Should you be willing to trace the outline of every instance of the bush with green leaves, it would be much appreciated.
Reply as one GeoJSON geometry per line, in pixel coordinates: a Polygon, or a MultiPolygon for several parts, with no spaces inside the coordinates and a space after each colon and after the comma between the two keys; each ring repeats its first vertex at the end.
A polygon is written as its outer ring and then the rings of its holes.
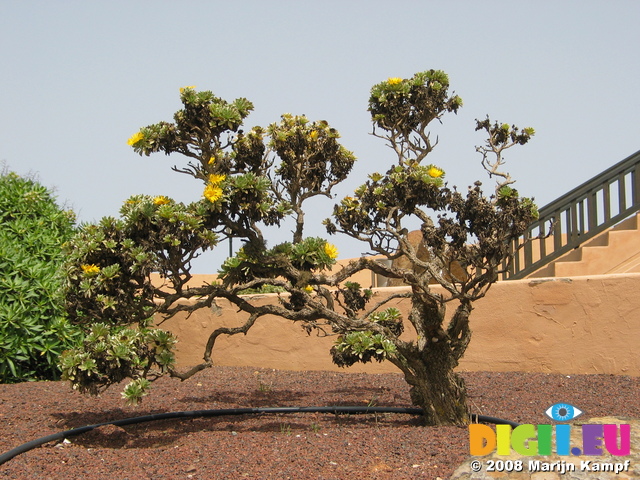
{"type": "Polygon", "coordinates": [[[97,395],[102,389],[128,378],[135,378],[124,388],[123,397],[133,403],[145,395],[150,383],[146,377],[155,364],[161,372],[174,364],[174,355],[171,349],[175,342],[173,335],[160,329],[122,327],[115,329],[106,324],[98,323],[91,326],[82,343],[83,354],[76,350],[67,350],[61,355],[60,365],[66,379],[72,381],[81,392],[97,395]]]}
{"type": "Polygon", "coordinates": [[[36,181],[5,171],[0,176],[0,382],[7,383],[30,380],[57,379],[60,374],[57,364],[58,358],[63,351],[77,343],[81,334],[80,329],[67,321],[64,307],[65,301],[62,291],[64,277],[61,270],[63,260],[62,245],[69,240],[74,231],[75,217],[73,212],[62,209],[56,203],[52,193],[36,181]]]}
{"type": "Polygon", "coordinates": [[[99,323],[103,340],[86,343],[64,355],[63,375],[82,391],[95,392],[128,376],[132,382],[122,395],[134,403],[146,393],[151,381],[166,372],[183,380],[212,365],[212,351],[219,335],[244,334],[266,315],[276,315],[299,324],[308,331],[337,337],[331,352],[334,362],[343,366],[375,360],[393,362],[405,376],[414,403],[422,408],[425,424],[458,425],[471,421],[463,379],[454,371],[471,338],[469,322],[473,302],[483,296],[513,258],[512,246],[538,214],[534,203],[511,187],[513,180],[503,170],[505,150],[528,142],[534,131],[487,120],[476,121],[476,129],[486,134],[485,144],[476,148],[488,173],[499,180],[492,195],[485,196],[478,181],[464,193],[446,185],[444,169],[425,160],[436,144],[430,138],[429,125],[462,107],[461,97],[449,92],[449,78],[443,71],[429,70],[407,78],[390,78],[373,86],[369,102],[374,135],[389,146],[392,160],[385,173],[373,172],[365,183],[335,205],[332,218],[324,221],[328,234],[344,234],[364,242],[371,253],[388,259],[384,264],[367,255],[336,268],[337,248],[322,237],[305,237],[305,202],[314,197],[333,197],[332,189],[348,177],[356,157],[339,143],[340,134],[326,122],[288,114],[267,127],[241,128],[254,105],[243,97],[229,102],[189,86],[180,90],[181,107],[171,122],[164,121],[141,128],[127,142],[138,154],[148,156],[157,152],[186,156],[186,162],[172,168],[201,182],[202,198],[187,206],[166,197],[133,197],[125,203],[119,219],[107,218],[97,225],[85,226],[69,245],[67,300],[71,320],[88,331],[99,323]],[[244,325],[216,328],[209,336],[201,363],[182,373],[173,367],[172,336],[164,333],[165,343],[148,336],[152,317],[160,319],[215,306],[222,297],[247,314],[244,325]],[[239,239],[244,246],[221,265],[217,282],[189,286],[191,261],[203,251],[214,248],[224,239],[239,239]],[[410,289],[385,293],[364,289],[348,279],[363,269],[405,283],[410,289]],[[270,247],[264,233],[265,227],[282,225],[289,218],[295,226],[291,240],[270,247]],[[267,289],[278,292],[279,301],[266,305],[243,293],[267,289]],[[409,241],[408,226],[418,221],[423,236],[419,246],[409,241]],[[412,305],[406,319],[389,303],[403,297],[412,305]],[[121,341],[123,328],[141,332],[135,341],[121,341]],[[416,334],[413,340],[401,336],[405,325],[410,325],[416,334]],[[162,280],[161,285],[150,281],[154,271],[162,280]]]}

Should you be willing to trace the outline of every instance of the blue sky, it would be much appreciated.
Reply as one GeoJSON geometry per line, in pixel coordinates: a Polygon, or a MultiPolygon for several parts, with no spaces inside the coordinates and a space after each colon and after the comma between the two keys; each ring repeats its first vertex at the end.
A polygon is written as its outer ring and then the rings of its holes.
{"type": "MultiPolygon", "coordinates": [[[[282,113],[305,114],[313,120],[325,119],[341,132],[343,144],[359,157],[352,175],[338,193],[346,195],[363,182],[368,172],[384,171],[394,157],[381,141],[372,137],[367,102],[371,85],[391,77],[408,77],[418,71],[436,68],[449,73],[453,90],[463,98],[465,107],[434,130],[440,140],[431,160],[446,170],[449,184],[464,187],[481,178],[490,192],[492,182],[483,173],[475,147],[484,140],[474,129],[474,120],[489,115],[497,121],[535,127],[537,134],[530,145],[508,151],[508,167],[522,194],[535,197],[541,206],[640,149],[640,55],[640,2],[631,0],[478,1],[246,1],[0,1],[0,161],[19,174],[36,174],[41,182],[55,190],[60,202],[75,210],[82,221],[94,221],[106,215],[116,215],[122,202],[132,194],[168,195],[184,203],[200,198],[202,185],[169,169],[184,160],[162,154],[139,158],[125,141],[142,126],[170,119],[179,106],[178,89],[189,84],[230,100],[244,95],[256,105],[246,126],[265,125],[278,120],[282,113]]],[[[313,204],[307,234],[325,236],[321,221],[330,214],[332,202],[313,204]]],[[[229,249],[222,244],[217,252],[194,265],[195,273],[214,273],[229,249]]],[[[342,258],[358,255],[365,247],[341,237],[333,237],[342,258]]],[[[286,227],[272,233],[272,244],[290,238],[286,227]]]]}

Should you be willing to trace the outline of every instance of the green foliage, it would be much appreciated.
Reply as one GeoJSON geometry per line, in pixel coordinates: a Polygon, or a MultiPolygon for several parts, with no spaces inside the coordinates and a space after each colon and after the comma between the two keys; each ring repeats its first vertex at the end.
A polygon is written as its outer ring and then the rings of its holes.
{"type": "MultiPolygon", "coordinates": [[[[243,97],[230,102],[217,97],[210,91],[197,92],[192,86],[181,89],[180,97],[184,107],[174,115],[175,123],[162,122],[143,128],[129,140],[129,144],[139,153],[149,155],[154,152],[163,151],[168,154],[182,148],[186,149],[193,145],[193,138],[199,134],[198,129],[205,132],[212,137],[217,137],[226,131],[236,132],[246,116],[253,110],[253,104],[243,97]]],[[[208,151],[207,160],[215,155],[216,151],[208,151]]],[[[194,146],[206,148],[210,145],[201,144],[194,146]]]]}
{"type": "MultiPolygon", "coordinates": [[[[137,195],[126,201],[121,210],[121,218],[104,217],[97,225],[82,225],[77,233],[68,243],[66,269],[67,280],[66,297],[70,319],[77,324],[91,324],[97,319],[115,325],[138,324],[146,327],[154,311],[153,288],[148,278],[152,272],[165,272],[191,259],[200,251],[212,248],[217,244],[217,235],[204,227],[211,205],[204,200],[186,206],[166,198],[137,195]],[[186,244],[191,248],[187,254],[183,249],[186,244]]],[[[177,270],[175,274],[179,275],[185,271],[177,270]]]]}
{"type": "Polygon", "coordinates": [[[331,252],[331,245],[324,239],[317,237],[310,237],[304,239],[297,243],[284,243],[274,248],[274,253],[279,254],[281,253],[287,255],[294,267],[300,270],[326,269],[335,263],[335,256],[331,252]]]}
{"type": "MultiPolygon", "coordinates": [[[[442,177],[444,173],[432,165],[425,167],[415,163],[397,165],[387,171],[385,175],[373,175],[371,179],[354,191],[354,197],[349,196],[344,198],[334,209],[334,216],[343,227],[347,227],[353,231],[367,231],[378,228],[384,229],[386,222],[399,220],[407,214],[415,213],[417,207],[424,206],[438,211],[446,205],[446,200],[442,195],[442,177]]],[[[326,220],[331,233],[336,232],[331,221],[326,220]]]]}
{"type": "Polygon", "coordinates": [[[501,124],[497,122],[491,123],[491,120],[487,117],[484,121],[476,120],[476,130],[483,130],[489,134],[488,142],[493,145],[502,146],[506,145],[511,142],[522,145],[526,144],[535,133],[535,131],[532,127],[527,127],[522,130],[515,126],[516,125],[511,126],[505,123],[501,124]]]}
{"type": "Polygon", "coordinates": [[[218,208],[233,220],[248,219],[258,222],[262,221],[267,225],[274,225],[279,223],[290,210],[289,205],[285,202],[278,203],[271,195],[271,183],[268,178],[251,172],[231,177],[227,180],[224,199],[218,208]]]}
{"type": "Polygon", "coordinates": [[[354,331],[342,336],[340,336],[331,350],[332,358],[335,364],[341,367],[348,367],[358,362],[365,363],[375,360],[381,362],[395,354],[397,350],[394,343],[382,334],[376,334],[369,331],[354,331]]]}
{"type": "MultiPolygon", "coordinates": [[[[174,116],[174,122],[160,122],[142,128],[127,141],[141,156],[159,152],[184,154],[189,160],[186,167],[173,167],[176,171],[187,174],[204,183],[201,200],[184,205],[164,196],[152,197],[138,195],[130,198],[122,207],[119,218],[106,217],[94,225],[83,225],[68,247],[66,298],[70,319],[88,332],[89,338],[96,322],[108,329],[107,336],[115,342],[123,328],[134,328],[145,333],[150,327],[155,314],[171,315],[191,307],[173,305],[179,298],[197,298],[194,306],[212,302],[212,289],[236,302],[239,294],[269,290],[304,295],[300,275],[328,269],[335,263],[337,248],[320,238],[303,238],[302,202],[316,195],[330,196],[333,186],[344,179],[352,167],[356,157],[338,143],[339,133],[325,122],[310,122],[303,116],[282,115],[282,121],[266,128],[253,127],[248,132],[239,128],[254,106],[243,97],[230,103],[207,91],[197,92],[194,87],[185,87],[179,92],[183,107],[174,116]],[[187,288],[192,260],[205,250],[215,248],[221,237],[242,239],[244,246],[221,266],[220,275],[221,282],[205,288],[187,288]],[[261,225],[279,225],[286,216],[294,216],[297,224],[293,242],[286,242],[269,249],[260,229],[261,225]],[[158,273],[163,285],[156,285],[150,280],[153,273],[158,273]]],[[[148,388],[140,380],[172,368],[169,363],[148,360],[143,340],[116,347],[126,357],[117,366],[106,361],[103,343],[87,342],[64,357],[65,377],[79,390],[94,393],[108,386],[112,379],[130,378],[135,382],[124,392],[129,401],[139,400],[148,388]],[[91,365],[89,370],[81,370],[81,365],[91,365]]]]}
{"type": "Polygon", "coordinates": [[[64,310],[64,298],[61,293],[63,278],[60,268],[63,259],[62,246],[73,235],[75,219],[73,212],[63,210],[57,205],[51,192],[34,180],[22,178],[12,172],[0,174],[0,383],[8,383],[27,380],[58,379],[57,360],[62,351],[78,342],[81,332],[67,321],[64,310]]]}
{"type": "MultiPolygon", "coordinates": [[[[218,273],[218,278],[222,280],[225,285],[234,285],[249,281],[257,277],[267,278],[290,277],[289,266],[299,271],[324,270],[335,264],[335,257],[332,252],[332,246],[324,239],[317,237],[307,237],[297,243],[285,242],[271,249],[258,252],[244,248],[240,249],[235,256],[227,258],[222,265],[218,273]]],[[[296,278],[289,278],[295,282],[296,278]]]]}
{"type": "Polygon", "coordinates": [[[85,342],[77,348],[65,353],[60,360],[63,378],[69,380],[77,390],[94,394],[126,378],[134,380],[123,394],[133,404],[146,394],[148,383],[141,381],[151,372],[166,372],[173,364],[173,346],[175,341],[171,335],[161,329],[150,329],[157,306],[154,301],[155,289],[150,277],[153,272],[174,272],[165,276],[179,292],[186,281],[184,265],[203,251],[215,247],[219,237],[205,226],[214,207],[206,199],[185,206],[164,196],[153,197],[138,194],[126,201],[121,209],[121,218],[104,217],[97,225],[83,224],[67,244],[65,268],[66,272],[66,302],[69,319],[86,331],[85,342]]]}
{"type": "Polygon", "coordinates": [[[347,281],[340,290],[340,292],[344,299],[345,308],[350,316],[355,316],[357,312],[364,309],[367,303],[373,295],[373,292],[369,289],[362,289],[360,283],[347,281]]]}
{"type": "Polygon", "coordinates": [[[172,367],[175,361],[172,349],[176,341],[173,335],[168,332],[158,329],[118,327],[102,323],[95,323],[89,330],[81,346],[66,351],[61,355],[60,362],[63,379],[71,381],[75,388],[81,392],[90,393],[95,395],[112,384],[128,378],[134,379],[125,388],[122,395],[129,402],[134,404],[147,394],[150,383],[144,376],[155,366],[161,373],[172,367]]]}
{"type": "MultiPolygon", "coordinates": [[[[334,209],[334,215],[337,225],[329,220],[325,221],[329,232],[343,231],[353,236],[360,235],[362,231],[383,231],[391,226],[395,230],[401,230],[406,213],[419,213],[429,209],[439,212],[437,223],[424,222],[421,229],[425,242],[439,258],[453,258],[465,265],[479,269],[497,269],[501,261],[509,256],[509,239],[517,238],[537,216],[537,209],[530,199],[520,198],[515,190],[507,186],[501,188],[498,202],[484,196],[479,185],[470,188],[466,196],[454,190],[414,177],[415,166],[395,166],[379,181],[369,181],[355,191],[355,197],[346,197],[334,209]],[[476,239],[475,243],[469,242],[470,238],[476,239]]],[[[388,251],[381,248],[380,253],[388,251]]]]}
{"type": "Polygon", "coordinates": [[[401,313],[396,307],[391,307],[384,310],[375,312],[369,316],[369,320],[388,329],[391,334],[397,337],[404,331],[404,327],[401,313]]]}
{"type": "Polygon", "coordinates": [[[439,118],[446,112],[456,112],[462,105],[462,100],[458,95],[448,95],[449,79],[446,73],[438,70],[431,70],[415,74],[411,79],[399,79],[393,78],[375,85],[371,90],[369,102],[369,110],[375,125],[386,131],[398,131],[406,135],[414,131],[419,130],[434,120],[439,118]]]}
{"type": "Polygon", "coordinates": [[[338,142],[341,135],[325,121],[311,122],[304,116],[294,116],[290,114],[284,114],[280,123],[270,125],[268,132],[271,137],[270,145],[278,155],[282,161],[276,171],[284,182],[296,182],[299,195],[324,189],[331,184],[335,184],[344,180],[355,162],[355,156],[338,142]]]}
{"type": "MultiPolygon", "coordinates": [[[[397,308],[392,307],[372,313],[367,320],[384,328],[384,333],[374,333],[370,331],[353,331],[338,337],[330,352],[334,363],[341,367],[347,367],[359,362],[366,363],[374,360],[381,362],[395,355],[397,351],[392,338],[397,338],[404,330],[401,313],[397,308]]],[[[348,282],[347,288],[353,292],[359,292],[360,286],[356,283],[348,282]]],[[[361,307],[365,308],[363,303],[361,307]]]]}
{"type": "Polygon", "coordinates": [[[121,395],[123,399],[127,401],[128,404],[133,405],[137,405],[141,398],[148,394],[150,389],[151,383],[148,379],[144,378],[138,378],[133,380],[126,385],[121,395]]]}

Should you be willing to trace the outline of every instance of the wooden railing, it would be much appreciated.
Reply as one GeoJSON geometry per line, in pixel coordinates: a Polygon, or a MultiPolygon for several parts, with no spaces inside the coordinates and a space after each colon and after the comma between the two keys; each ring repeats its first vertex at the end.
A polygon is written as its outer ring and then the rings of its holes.
{"type": "Polygon", "coordinates": [[[503,279],[516,279],[523,278],[568,252],[640,210],[640,150],[632,155],[576,188],[540,209],[538,220],[531,224],[520,242],[525,238],[529,240],[515,255],[507,271],[504,275],[503,279]]]}

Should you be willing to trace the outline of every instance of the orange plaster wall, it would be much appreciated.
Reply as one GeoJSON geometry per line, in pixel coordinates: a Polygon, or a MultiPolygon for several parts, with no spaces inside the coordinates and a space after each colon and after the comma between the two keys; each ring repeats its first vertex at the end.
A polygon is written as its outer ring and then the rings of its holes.
{"type": "MultiPolygon", "coordinates": [[[[495,283],[485,298],[476,302],[471,316],[472,340],[459,368],[468,371],[521,371],[571,374],[594,373],[640,375],[640,356],[637,352],[640,338],[640,274],[625,274],[567,278],[529,279],[495,283]]],[[[275,317],[262,317],[246,335],[222,336],[218,338],[213,357],[215,364],[297,370],[341,370],[331,362],[329,351],[334,338],[306,334],[300,325],[275,317]]],[[[208,336],[217,326],[239,326],[247,317],[224,300],[218,300],[219,309],[194,312],[188,320],[183,314],[167,321],[161,325],[178,336],[177,358],[179,367],[187,368],[200,362],[208,336]]],[[[351,366],[350,371],[377,373],[398,371],[390,362],[351,366]]],[[[400,299],[394,305],[406,314],[409,304],[409,299],[400,299]]],[[[375,289],[377,296],[404,288],[375,289]]],[[[259,302],[275,301],[275,295],[260,295],[259,302]]],[[[410,338],[411,331],[404,334],[410,338]]]]}

